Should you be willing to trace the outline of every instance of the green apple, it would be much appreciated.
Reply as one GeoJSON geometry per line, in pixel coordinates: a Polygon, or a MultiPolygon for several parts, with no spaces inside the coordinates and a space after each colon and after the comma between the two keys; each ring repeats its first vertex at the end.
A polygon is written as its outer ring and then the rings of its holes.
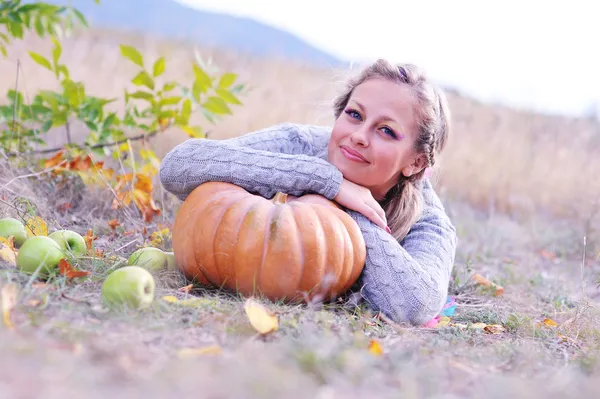
{"type": "Polygon", "coordinates": [[[47,236],[57,242],[62,249],[66,251],[70,251],[73,255],[77,256],[81,256],[86,254],[87,250],[86,244],[84,238],[78,233],[74,231],[68,230],[58,230],[47,236]]]}
{"type": "Polygon", "coordinates": [[[26,273],[32,274],[39,268],[38,276],[43,278],[48,277],[49,273],[58,267],[59,261],[65,257],[65,253],[57,243],[47,236],[33,236],[26,240],[19,250],[16,259],[17,268],[26,273]]]}
{"type": "Polygon", "coordinates": [[[12,235],[14,238],[14,243],[15,247],[20,248],[27,239],[27,232],[24,224],[20,221],[14,218],[9,217],[0,219],[0,236],[8,239],[12,235]]]}
{"type": "Polygon", "coordinates": [[[176,269],[176,260],[174,252],[165,252],[165,254],[167,258],[167,265],[168,269],[172,270],[176,269]]]}
{"type": "Polygon", "coordinates": [[[112,272],[104,281],[101,290],[102,299],[105,305],[111,309],[126,308],[142,309],[147,307],[154,301],[155,286],[155,282],[153,277],[149,271],[139,266],[125,266],[112,272]]]}
{"type": "Polygon", "coordinates": [[[152,247],[144,247],[133,252],[128,259],[128,265],[134,265],[142,267],[152,272],[174,268],[175,266],[174,252],[165,252],[158,248],[152,247]]]}

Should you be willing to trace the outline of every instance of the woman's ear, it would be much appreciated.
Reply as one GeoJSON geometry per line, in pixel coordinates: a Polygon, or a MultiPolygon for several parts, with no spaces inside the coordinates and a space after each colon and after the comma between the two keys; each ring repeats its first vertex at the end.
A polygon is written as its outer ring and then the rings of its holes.
{"type": "Polygon", "coordinates": [[[427,167],[428,163],[427,157],[423,154],[419,154],[421,155],[416,156],[413,162],[402,169],[402,173],[405,177],[409,177],[413,175],[418,173],[427,167]]]}

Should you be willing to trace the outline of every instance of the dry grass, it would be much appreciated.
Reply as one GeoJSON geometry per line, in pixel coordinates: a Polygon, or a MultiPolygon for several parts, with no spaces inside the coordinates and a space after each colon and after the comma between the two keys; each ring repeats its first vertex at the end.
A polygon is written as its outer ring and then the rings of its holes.
{"type": "MultiPolygon", "coordinates": [[[[92,227],[108,259],[84,258],[77,266],[92,273],[90,279],[74,283],[59,277],[40,288],[5,263],[0,263],[0,287],[12,282],[19,287],[18,305],[13,313],[14,331],[0,326],[0,397],[164,397],[359,397],[507,397],[595,397],[599,354],[598,291],[594,282],[600,270],[595,248],[594,205],[585,199],[600,197],[600,188],[590,172],[598,169],[599,128],[590,121],[538,115],[485,105],[450,92],[456,130],[445,157],[437,187],[458,230],[460,242],[451,292],[459,304],[452,322],[470,326],[474,323],[501,324],[506,331],[492,335],[480,329],[453,327],[423,329],[380,322],[365,307],[335,306],[296,307],[269,304],[280,316],[281,330],[265,338],[258,337],[244,316],[240,297],[197,288],[189,295],[176,290],[187,283],[177,276],[156,275],[159,288],[154,306],[145,312],[116,313],[103,310],[99,297],[101,280],[163,223],[170,224],[179,203],[168,195],[161,199],[165,212],[144,232],[139,221],[124,212],[110,209],[111,194],[107,189],[91,193],[75,179],[58,184],[42,177],[22,178],[30,170],[13,170],[0,159],[0,217],[21,215],[25,207],[34,205],[53,230],[67,227],[83,233],[92,227]],[[470,282],[471,273],[479,272],[505,287],[504,296],[496,297],[470,282]],[[218,344],[221,353],[187,358],[180,349],[205,347],[218,344]],[[200,298],[195,306],[178,306],[159,300],[164,295],[200,298]],[[367,350],[370,339],[376,339],[384,348],[384,356],[374,356],[367,350]],[[555,320],[559,327],[547,328],[537,324],[546,317],[555,320]],[[67,213],[57,210],[62,201],[71,201],[75,207],[67,213]],[[123,225],[112,231],[105,222],[117,217],[123,225]],[[551,210],[565,219],[548,216],[551,210]]],[[[330,124],[327,104],[335,87],[325,84],[334,74],[274,60],[261,60],[221,51],[206,50],[220,67],[235,71],[254,88],[241,108],[213,129],[212,138],[226,138],[283,121],[330,124]]],[[[118,57],[118,43],[129,43],[141,47],[149,56],[168,55],[167,78],[189,76],[190,46],[111,32],[93,31],[66,42],[63,54],[76,79],[84,79],[91,94],[103,96],[119,96],[134,71],[118,57]]],[[[0,91],[14,86],[16,58],[22,62],[21,86],[29,93],[54,86],[53,78],[32,64],[24,54],[27,48],[47,54],[50,48],[32,38],[12,48],[12,61],[0,64],[0,91]]],[[[155,141],[155,149],[160,156],[186,137],[174,130],[155,141]]],[[[50,144],[63,144],[62,134],[48,137],[50,144]]],[[[169,240],[160,245],[169,250],[169,240]]]]}

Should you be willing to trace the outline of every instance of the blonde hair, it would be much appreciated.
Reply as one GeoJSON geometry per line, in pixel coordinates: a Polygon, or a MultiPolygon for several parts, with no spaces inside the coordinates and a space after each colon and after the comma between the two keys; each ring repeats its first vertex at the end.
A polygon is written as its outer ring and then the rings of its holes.
{"type": "Polygon", "coordinates": [[[341,115],[348,103],[355,88],[367,80],[373,78],[383,78],[393,82],[407,84],[413,89],[418,106],[417,114],[419,118],[418,125],[419,131],[415,141],[414,148],[417,155],[425,155],[428,164],[419,172],[409,177],[400,174],[400,180],[386,195],[382,202],[382,206],[385,211],[387,220],[393,236],[399,241],[403,239],[420,216],[423,208],[423,199],[417,183],[423,179],[426,168],[430,168],[436,163],[436,158],[446,145],[450,127],[450,112],[445,95],[441,90],[428,80],[425,72],[412,64],[403,64],[395,65],[382,59],[380,59],[361,70],[357,76],[347,79],[343,91],[334,99],[334,115],[336,119],[341,115]]]}

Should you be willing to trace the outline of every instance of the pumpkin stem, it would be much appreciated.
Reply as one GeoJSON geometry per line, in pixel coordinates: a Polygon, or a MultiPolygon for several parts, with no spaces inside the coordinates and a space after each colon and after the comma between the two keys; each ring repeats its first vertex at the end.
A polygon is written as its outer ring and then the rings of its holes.
{"type": "Polygon", "coordinates": [[[273,198],[272,201],[274,204],[285,204],[287,199],[288,194],[280,192],[277,192],[273,198]]]}

